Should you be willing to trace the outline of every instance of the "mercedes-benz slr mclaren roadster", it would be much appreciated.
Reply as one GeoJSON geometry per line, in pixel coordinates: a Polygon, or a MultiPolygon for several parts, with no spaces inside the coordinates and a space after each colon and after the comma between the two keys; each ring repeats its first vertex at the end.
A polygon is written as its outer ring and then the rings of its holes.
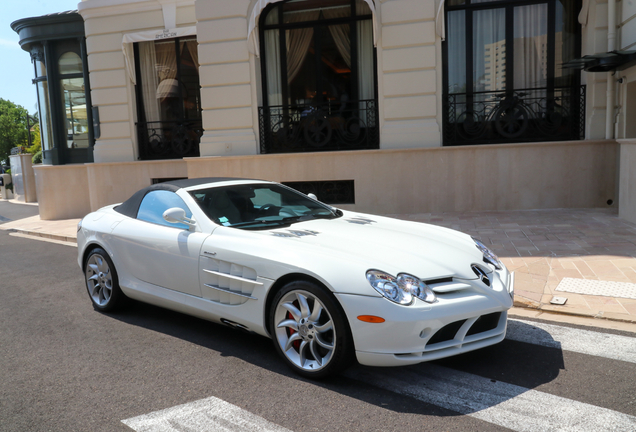
{"type": "Polygon", "coordinates": [[[270,337],[282,358],[299,374],[317,379],[339,372],[356,359],[360,364],[375,366],[408,365],[454,355],[495,344],[505,339],[508,309],[512,306],[513,278],[495,254],[479,241],[459,232],[430,225],[340,210],[276,182],[226,178],[209,178],[172,181],[143,188],[122,204],[105,207],[86,216],[78,225],[78,263],[84,273],[88,294],[96,310],[106,312],[117,308],[127,297],[270,337]]]}

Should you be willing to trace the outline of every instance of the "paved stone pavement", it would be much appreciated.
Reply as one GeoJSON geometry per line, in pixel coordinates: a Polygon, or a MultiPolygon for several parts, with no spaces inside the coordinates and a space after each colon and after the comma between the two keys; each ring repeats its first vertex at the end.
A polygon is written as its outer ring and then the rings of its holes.
{"type": "MultiPolygon", "coordinates": [[[[618,218],[617,210],[613,208],[603,209],[563,209],[512,211],[462,212],[389,215],[398,218],[434,224],[462,231],[480,239],[498,254],[509,270],[515,272],[515,306],[531,308],[541,311],[630,322],[636,322],[636,299],[555,291],[562,279],[591,280],[636,284],[636,225],[618,218]],[[567,298],[565,305],[554,305],[550,303],[554,296],[567,298]]],[[[15,231],[57,241],[76,242],[77,219],[54,221],[43,221],[37,216],[0,224],[0,229],[15,231]]]]}
{"type": "Polygon", "coordinates": [[[452,228],[479,238],[495,252],[509,269],[515,273],[515,304],[556,312],[636,322],[636,299],[577,294],[554,290],[564,278],[632,283],[636,285],[636,225],[619,218],[615,208],[602,209],[565,209],[417,214],[391,216],[452,228]],[[549,304],[553,296],[568,298],[566,304],[561,306],[549,304]]]}

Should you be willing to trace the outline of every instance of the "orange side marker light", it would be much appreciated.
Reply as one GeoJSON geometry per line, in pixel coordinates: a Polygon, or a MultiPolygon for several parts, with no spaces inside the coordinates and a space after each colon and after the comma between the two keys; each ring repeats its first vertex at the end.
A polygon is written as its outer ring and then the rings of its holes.
{"type": "Polygon", "coordinates": [[[367,315],[361,315],[357,317],[358,319],[364,322],[373,323],[381,323],[385,322],[385,319],[377,316],[367,315]]]}

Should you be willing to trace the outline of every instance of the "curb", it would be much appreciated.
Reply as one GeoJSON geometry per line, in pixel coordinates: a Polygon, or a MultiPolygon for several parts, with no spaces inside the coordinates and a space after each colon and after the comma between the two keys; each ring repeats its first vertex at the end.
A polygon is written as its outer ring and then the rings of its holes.
{"type": "Polygon", "coordinates": [[[18,228],[12,228],[5,231],[12,233],[17,233],[22,235],[26,235],[48,239],[53,240],[66,242],[71,243],[77,243],[77,237],[72,237],[59,235],[29,230],[26,230],[18,228]]]}
{"type": "Polygon", "coordinates": [[[636,324],[636,319],[632,318],[609,317],[604,315],[602,311],[598,313],[589,312],[589,313],[569,311],[554,305],[537,302],[533,300],[521,297],[516,297],[512,305],[521,309],[530,309],[548,313],[592,319],[599,319],[609,321],[619,322],[631,324],[636,324]]]}

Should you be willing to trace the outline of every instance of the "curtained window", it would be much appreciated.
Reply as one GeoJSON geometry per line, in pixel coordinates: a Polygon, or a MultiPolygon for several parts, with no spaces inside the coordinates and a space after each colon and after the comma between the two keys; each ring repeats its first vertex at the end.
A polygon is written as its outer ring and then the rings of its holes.
{"type": "Polygon", "coordinates": [[[197,43],[195,38],[179,38],[156,41],[140,42],[135,45],[138,57],[138,69],[139,75],[137,81],[138,93],[142,96],[138,102],[140,109],[140,119],[144,122],[167,122],[200,119],[200,100],[199,69],[197,43]]]}
{"type": "MultiPolygon", "coordinates": [[[[571,69],[562,69],[563,64],[579,56],[580,50],[580,31],[577,19],[580,8],[580,0],[506,0],[447,0],[445,4],[446,39],[443,45],[444,73],[444,98],[448,105],[445,122],[455,129],[445,135],[455,141],[454,146],[463,143],[473,143],[519,140],[543,140],[563,131],[566,125],[574,130],[578,127],[567,118],[577,111],[580,75],[571,69]]],[[[573,131],[569,136],[577,136],[573,131]]]]}
{"type": "Polygon", "coordinates": [[[372,15],[368,4],[362,0],[297,0],[271,6],[261,17],[261,54],[264,79],[264,106],[286,106],[330,102],[337,104],[352,100],[374,100],[376,83],[372,15]]]}
{"type": "Polygon", "coordinates": [[[134,42],[136,95],[137,103],[137,125],[140,159],[165,159],[198,156],[200,137],[202,133],[198,50],[196,38],[191,35],[182,37],[134,42]]]}

